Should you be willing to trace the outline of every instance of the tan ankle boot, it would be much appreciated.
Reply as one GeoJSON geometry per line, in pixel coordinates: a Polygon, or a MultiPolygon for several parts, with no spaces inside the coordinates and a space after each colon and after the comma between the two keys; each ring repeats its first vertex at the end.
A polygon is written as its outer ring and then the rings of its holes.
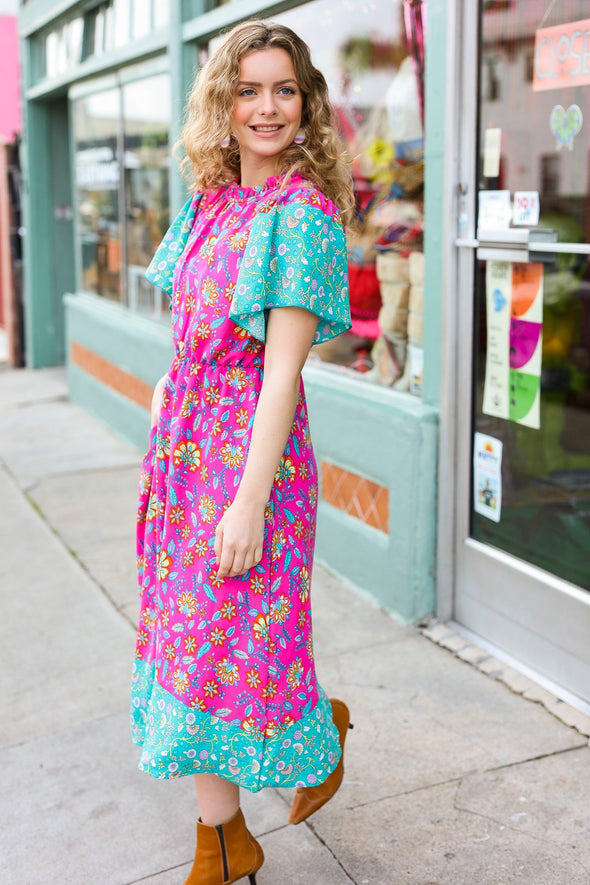
{"type": "Polygon", "coordinates": [[[261,846],[248,830],[245,823],[242,811],[238,811],[227,823],[215,826],[207,826],[197,820],[197,843],[194,864],[184,885],[229,885],[248,875],[250,885],[256,885],[255,874],[264,863],[264,855],[261,846]]]}
{"type": "Polygon", "coordinates": [[[338,731],[342,754],[337,766],[324,783],[313,787],[297,788],[289,816],[289,823],[297,824],[304,820],[326,803],[335,793],[341,785],[344,772],[343,760],[344,754],[344,744],[348,729],[353,727],[350,723],[350,717],[348,707],[341,700],[331,699],[332,717],[338,731]]]}

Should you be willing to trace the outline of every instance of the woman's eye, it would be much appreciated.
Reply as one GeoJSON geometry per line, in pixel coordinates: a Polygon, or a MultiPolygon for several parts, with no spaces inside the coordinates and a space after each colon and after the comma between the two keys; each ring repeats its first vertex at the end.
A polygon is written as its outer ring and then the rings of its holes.
{"type": "Polygon", "coordinates": [[[244,97],[250,96],[255,94],[254,90],[251,88],[242,89],[239,93],[240,96],[246,96],[244,97]]]}
{"type": "Polygon", "coordinates": [[[291,87],[286,86],[281,88],[280,93],[281,94],[289,95],[293,95],[295,94],[295,90],[291,87]]]}

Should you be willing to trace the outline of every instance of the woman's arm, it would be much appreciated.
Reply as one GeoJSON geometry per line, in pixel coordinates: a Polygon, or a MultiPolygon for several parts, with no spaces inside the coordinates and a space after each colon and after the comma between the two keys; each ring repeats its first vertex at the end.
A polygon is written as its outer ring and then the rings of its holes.
{"type": "Polygon", "coordinates": [[[317,316],[301,307],[272,308],[268,316],[263,381],[252,430],[251,440],[244,473],[234,501],[220,521],[216,529],[215,548],[219,577],[236,576],[244,573],[258,563],[262,557],[264,526],[264,510],[269,499],[275,475],[292,427],[300,389],[300,375],[312,343],[318,320],[317,316]]]}
{"type": "Polygon", "coordinates": [[[151,428],[157,424],[161,408],[164,388],[168,380],[168,373],[159,379],[154,388],[151,404],[151,428]]]}

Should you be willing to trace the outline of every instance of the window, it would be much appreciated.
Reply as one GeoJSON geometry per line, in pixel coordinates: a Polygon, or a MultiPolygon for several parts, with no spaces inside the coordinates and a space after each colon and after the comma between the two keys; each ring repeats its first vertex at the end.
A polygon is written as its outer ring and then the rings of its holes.
{"type": "Polygon", "coordinates": [[[168,138],[170,113],[169,76],[161,74],[73,100],[76,196],[80,261],[80,287],[154,317],[159,317],[164,311],[161,292],[144,279],[144,272],[169,223],[169,200],[168,195],[169,155],[168,138]]]}
{"type": "Polygon", "coordinates": [[[361,221],[360,231],[349,235],[349,273],[353,331],[314,349],[314,357],[373,383],[417,394],[421,393],[423,288],[423,82],[424,40],[422,13],[425,3],[403,4],[397,0],[342,0],[337,9],[330,0],[316,0],[279,15],[274,19],[293,28],[310,46],[314,63],[325,75],[343,136],[354,159],[353,171],[361,221]]]}

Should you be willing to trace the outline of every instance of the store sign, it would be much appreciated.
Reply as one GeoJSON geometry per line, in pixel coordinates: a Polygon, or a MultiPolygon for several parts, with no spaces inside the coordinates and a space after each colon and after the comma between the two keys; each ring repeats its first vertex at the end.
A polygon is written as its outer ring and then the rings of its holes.
{"type": "Polygon", "coordinates": [[[537,91],[549,90],[590,84],[590,19],[543,29],[536,31],[535,47],[533,89],[537,91]]]}

